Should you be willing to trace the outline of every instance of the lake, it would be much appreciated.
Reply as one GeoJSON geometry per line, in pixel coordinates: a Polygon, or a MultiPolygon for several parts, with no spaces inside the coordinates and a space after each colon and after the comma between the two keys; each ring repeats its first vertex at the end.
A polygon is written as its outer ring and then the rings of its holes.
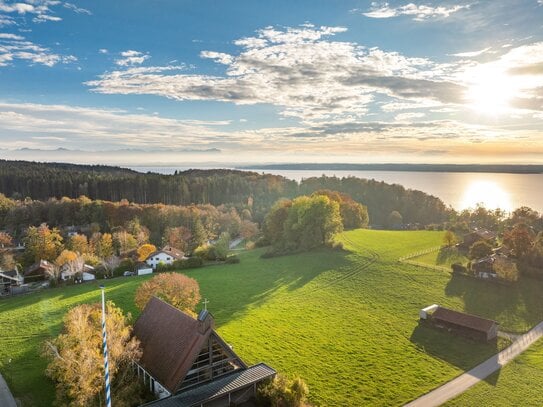
{"type": "MultiPolygon", "coordinates": [[[[490,209],[500,208],[509,212],[521,206],[527,206],[543,213],[543,174],[474,173],[434,172],[386,171],[367,171],[309,170],[268,170],[262,171],[254,170],[258,172],[264,172],[279,175],[298,181],[311,177],[317,177],[322,175],[342,177],[352,176],[399,184],[407,188],[419,190],[440,198],[446,204],[458,210],[473,208],[479,203],[490,209]]],[[[129,167],[137,171],[144,172],[150,171],[166,174],[173,174],[176,170],[181,171],[187,170],[189,167],[129,167]]]]}

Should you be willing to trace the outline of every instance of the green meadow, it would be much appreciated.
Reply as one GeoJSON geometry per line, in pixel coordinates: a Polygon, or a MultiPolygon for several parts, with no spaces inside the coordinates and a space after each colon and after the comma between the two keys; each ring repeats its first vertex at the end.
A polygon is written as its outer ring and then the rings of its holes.
{"type": "MultiPolygon", "coordinates": [[[[262,259],[260,250],[239,253],[241,264],[208,266],[185,273],[199,281],[202,297],[209,300],[208,308],[215,317],[217,330],[249,364],[264,361],[279,371],[304,378],[309,385],[311,402],[321,406],[400,405],[436,387],[487,358],[506,344],[500,341],[497,346],[477,343],[418,325],[419,308],[435,303],[497,320],[505,331],[524,332],[543,318],[542,281],[524,280],[512,287],[506,287],[398,262],[399,257],[439,245],[443,238],[443,232],[355,230],[341,234],[337,239],[343,242],[345,250],[324,249],[290,256],[262,259]]],[[[54,388],[43,373],[47,362],[40,357],[42,342],[60,332],[65,311],[80,303],[100,301],[100,294],[95,283],[47,290],[27,296],[0,300],[0,369],[16,396],[29,406],[50,406],[54,397],[54,388]]],[[[107,297],[136,318],[138,313],[133,302],[135,289],[149,276],[106,279],[107,297]]]]}
{"type": "Polygon", "coordinates": [[[476,385],[465,393],[449,402],[445,405],[450,407],[457,406],[481,406],[490,405],[496,407],[523,406],[539,406],[543,405],[543,394],[541,391],[541,384],[543,381],[543,340],[540,340],[529,349],[502,369],[476,385]]]}

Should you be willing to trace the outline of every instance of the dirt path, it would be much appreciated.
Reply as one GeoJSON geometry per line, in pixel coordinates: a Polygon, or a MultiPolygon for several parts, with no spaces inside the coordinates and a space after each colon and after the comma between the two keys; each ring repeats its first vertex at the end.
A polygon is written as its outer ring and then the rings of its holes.
{"type": "Polygon", "coordinates": [[[405,407],[428,407],[439,406],[451,399],[461,394],[502,367],[529,348],[535,342],[543,336],[543,321],[525,334],[519,336],[517,340],[505,349],[479,365],[449,382],[405,405],[405,407]]]}

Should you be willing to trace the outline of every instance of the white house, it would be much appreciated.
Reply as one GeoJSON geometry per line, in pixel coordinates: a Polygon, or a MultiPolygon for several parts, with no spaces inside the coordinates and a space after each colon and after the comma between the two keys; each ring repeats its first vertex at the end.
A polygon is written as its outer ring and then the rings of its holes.
{"type": "Polygon", "coordinates": [[[162,249],[154,252],[149,255],[146,260],[146,263],[154,269],[161,263],[163,264],[170,265],[176,260],[181,260],[186,258],[182,252],[170,246],[166,246],[162,249]]]}

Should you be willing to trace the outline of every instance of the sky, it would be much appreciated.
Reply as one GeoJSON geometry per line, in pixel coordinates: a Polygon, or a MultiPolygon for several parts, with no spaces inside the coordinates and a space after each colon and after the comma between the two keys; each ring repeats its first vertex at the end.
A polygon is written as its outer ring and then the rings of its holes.
{"type": "Polygon", "coordinates": [[[377,2],[346,0],[250,1],[189,0],[121,1],[0,0],[0,158],[136,165],[240,164],[313,162],[330,163],[543,163],[543,0],[403,1],[377,2]]]}

